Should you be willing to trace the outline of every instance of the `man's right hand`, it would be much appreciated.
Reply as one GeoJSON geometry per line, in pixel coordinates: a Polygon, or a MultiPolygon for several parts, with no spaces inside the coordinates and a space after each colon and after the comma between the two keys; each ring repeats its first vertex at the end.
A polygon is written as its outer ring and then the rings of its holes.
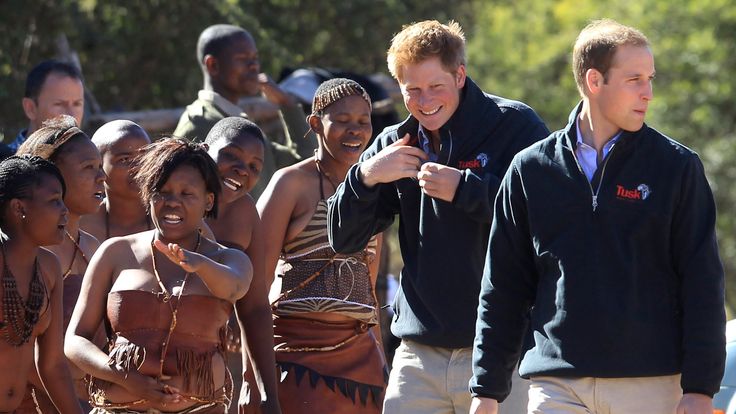
{"type": "Polygon", "coordinates": [[[471,403],[470,411],[469,414],[498,414],[498,404],[497,400],[490,398],[477,397],[473,397],[471,403]]]}
{"type": "Polygon", "coordinates": [[[380,183],[388,183],[393,182],[402,178],[416,178],[418,172],[423,162],[427,160],[428,156],[422,149],[409,145],[410,139],[410,135],[406,134],[402,138],[384,148],[374,156],[360,164],[360,172],[361,180],[367,187],[371,188],[380,183]]]}

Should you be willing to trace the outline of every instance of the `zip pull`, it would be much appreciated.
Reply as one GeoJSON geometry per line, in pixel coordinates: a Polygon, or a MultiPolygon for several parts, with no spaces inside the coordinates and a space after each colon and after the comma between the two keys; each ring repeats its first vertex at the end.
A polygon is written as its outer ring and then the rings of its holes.
{"type": "Polygon", "coordinates": [[[597,194],[593,194],[592,197],[592,206],[593,212],[595,212],[598,205],[598,203],[597,198],[598,198],[597,194]]]}

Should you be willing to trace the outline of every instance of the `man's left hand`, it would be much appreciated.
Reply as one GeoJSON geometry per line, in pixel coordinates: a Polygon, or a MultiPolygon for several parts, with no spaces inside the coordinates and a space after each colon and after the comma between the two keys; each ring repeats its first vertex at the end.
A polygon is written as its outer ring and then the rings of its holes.
{"type": "Polygon", "coordinates": [[[280,87],[274,80],[265,73],[261,73],[258,77],[261,86],[261,90],[265,98],[269,101],[281,107],[291,106],[295,104],[294,98],[282,89],[280,87]]]}
{"type": "Polygon", "coordinates": [[[423,164],[417,174],[417,178],[422,189],[428,196],[449,202],[453,200],[462,175],[461,171],[457,169],[432,162],[428,162],[423,164]]]}
{"type": "Polygon", "coordinates": [[[712,398],[702,394],[688,393],[689,394],[684,394],[677,407],[676,414],[712,414],[714,409],[713,408],[712,398]]]}

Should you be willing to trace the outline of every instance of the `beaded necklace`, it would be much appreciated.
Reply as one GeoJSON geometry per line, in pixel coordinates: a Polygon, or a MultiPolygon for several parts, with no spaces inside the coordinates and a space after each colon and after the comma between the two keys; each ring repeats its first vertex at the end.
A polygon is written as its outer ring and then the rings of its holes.
{"type": "Polygon", "coordinates": [[[336,184],[333,180],[332,176],[326,171],[325,170],[321,163],[320,159],[318,157],[317,153],[317,149],[315,149],[314,152],[314,158],[316,166],[316,168],[319,174],[327,178],[328,181],[336,192],[337,187],[339,183],[336,184]]]}
{"type": "Polygon", "coordinates": [[[40,276],[40,270],[37,257],[35,261],[33,273],[30,281],[28,297],[25,302],[18,291],[16,280],[8,265],[5,252],[4,243],[0,243],[0,250],[2,254],[3,266],[2,284],[3,290],[2,306],[3,314],[3,319],[0,323],[0,329],[6,342],[15,347],[20,347],[29,341],[35,326],[39,319],[42,307],[47,296],[46,288],[40,276]]]}
{"type": "MultiPolygon", "coordinates": [[[[191,273],[186,273],[180,289],[178,295],[173,295],[168,291],[163,283],[156,266],[155,249],[154,243],[155,239],[155,234],[151,244],[152,266],[154,274],[160,287],[163,298],[163,302],[167,303],[172,313],[172,318],[166,339],[162,342],[162,349],[160,359],[159,379],[163,378],[163,369],[164,363],[171,337],[177,323],[177,313],[181,302],[181,298],[187,281],[191,273]],[[175,307],[171,300],[174,296],[178,299],[175,307]]],[[[196,244],[193,251],[197,254],[201,241],[201,232],[198,232],[196,244]]]]}
{"type": "Polygon", "coordinates": [[[71,262],[68,269],[63,273],[62,278],[64,280],[70,275],[78,253],[82,258],[86,265],[88,265],[89,261],[79,245],[79,241],[81,240],[81,232],[78,233],[77,241],[74,239],[69,232],[65,230],[66,236],[70,239],[74,246],[74,248],[71,262]]]}

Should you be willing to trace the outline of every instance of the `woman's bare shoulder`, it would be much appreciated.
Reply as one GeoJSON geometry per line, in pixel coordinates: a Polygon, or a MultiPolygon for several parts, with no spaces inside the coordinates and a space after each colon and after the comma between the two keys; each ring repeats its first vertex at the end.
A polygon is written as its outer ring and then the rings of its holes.
{"type": "Polygon", "coordinates": [[[200,248],[200,252],[207,257],[219,263],[223,263],[230,258],[235,257],[240,258],[241,255],[247,257],[241,249],[229,247],[218,242],[207,238],[203,238],[201,247],[200,248]]]}
{"type": "Polygon", "coordinates": [[[81,218],[79,223],[80,229],[91,235],[99,240],[104,239],[105,235],[105,219],[106,211],[103,205],[96,213],[85,215],[81,218]]]}
{"type": "Polygon", "coordinates": [[[226,220],[228,224],[233,224],[237,226],[251,223],[254,219],[258,219],[258,215],[254,199],[248,194],[232,202],[232,205],[228,206],[222,217],[218,216],[218,219],[222,218],[226,220]]]}
{"type": "Polygon", "coordinates": [[[272,180],[275,184],[280,186],[297,187],[306,183],[316,178],[314,164],[312,159],[305,159],[293,165],[280,169],[273,175],[272,180]]]}
{"type": "Polygon", "coordinates": [[[40,247],[38,253],[38,263],[45,282],[49,288],[53,288],[57,280],[61,280],[61,266],[58,257],[51,251],[44,247],[40,247]]]}
{"type": "Polygon", "coordinates": [[[154,229],[142,232],[123,236],[112,237],[104,241],[98,248],[98,253],[108,255],[122,254],[146,247],[152,242],[154,229]]]}
{"type": "Polygon", "coordinates": [[[89,257],[100,247],[100,241],[94,236],[88,232],[79,228],[79,246],[82,251],[89,257]]]}

